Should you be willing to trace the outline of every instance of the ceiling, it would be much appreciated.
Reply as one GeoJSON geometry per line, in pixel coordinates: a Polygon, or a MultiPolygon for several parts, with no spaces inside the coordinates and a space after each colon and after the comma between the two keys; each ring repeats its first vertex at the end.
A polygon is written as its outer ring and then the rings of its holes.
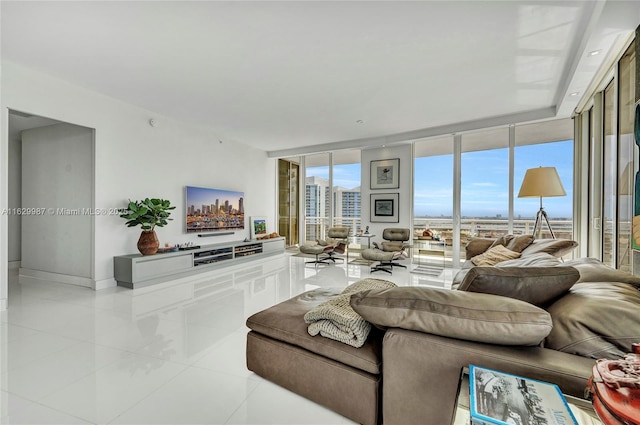
{"type": "Polygon", "coordinates": [[[595,79],[613,60],[640,21],[640,2],[632,1],[473,1],[256,1],[81,1],[1,1],[2,60],[16,62],[171,118],[213,129],[221,140],[247,144],[279,156],[342,148],[375,146],[505,124],[569,116],[595,79]]]}

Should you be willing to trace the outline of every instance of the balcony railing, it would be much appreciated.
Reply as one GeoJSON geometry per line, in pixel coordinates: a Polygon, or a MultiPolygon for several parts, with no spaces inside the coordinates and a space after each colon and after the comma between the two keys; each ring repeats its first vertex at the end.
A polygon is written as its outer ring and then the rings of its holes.
{"type": "MultiPolygon", "coordinates": [[[[507,219],[465,218],[461,219],[460,240],[461,251],[460,258],[465,259],[465,253],[464,249],[469,239],[474,237],[495,238],[509,233],[507,219]]],[[[413,222],[413,232],[414,238],[420,237],[426,228],[436,232],[437,237],[445,244],[445,256],[450,264],[452,257],[453,229],[452,218],[436,218],[414,217],[413,222]]],[[[326,231],[330,226],[328,217],[305,217],[305,223],[306,241],[313,241],[326,238],[326,231]]],[[[549,221],[557,238],[573,239],[573,223],[571,219],[557,219],[549,221]]],[[[360,218],[344,217],[336,217],[332,226],[343,226],[351,228],[351,235],[357,234],[360,230],[365,228],[360,218]]],[[[513,221],[513,235],[531,234],[534,230],[535,219],[517,219],[513,221]]],[[[552,238],[548,228],[543,222],[540,238],[552,238]]],[[[354,243],[349,248],[358,249],[358,245],[354,243]]]]}

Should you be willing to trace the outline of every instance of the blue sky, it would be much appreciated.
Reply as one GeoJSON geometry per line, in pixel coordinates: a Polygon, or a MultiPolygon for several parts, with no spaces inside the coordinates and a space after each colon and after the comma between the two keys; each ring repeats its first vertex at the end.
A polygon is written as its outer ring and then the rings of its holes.
{"type": "MultiPolygon", "coordinates": [[[[508,217],[508,148],[462,153],[462,181],[461,185],[462,217],[496,217],[499,213],[504,218],[508,217]]],[[[543,205],[550,218],[572,218],[573,186],[573,141],[568,141],[521,146],[515,148],[514,197],[514,217],[531,218],[535,216],[539,208],[539,198],[517,198],[517,194],[527,169],[542,166],[555,166],[567,194],[565,197],[543,198],[543,205]]],[[[416,158],[414,192],[414,216],[452,216],[453,155],[416,158]]],[[[334,185],[351,189],[360,186],[360,164],[334,166],[334,185]]],[[[307,170],[308,175],[314,175],[328,179],[328,167],[314,167],[307,170]]]]}
{"type": "Polygon", "coordinates": [[[208,205],[215,204],[216,199],[218,199],[220,205],[224,205],[225,201],[228,201],[234,208],[238,208],[239,204],[239,199],[245,195],[241,192],[231,191],[187,186],[186,191],[186,197],[187,207],[194,205],[198,210],[203,205],[208,205]]]}

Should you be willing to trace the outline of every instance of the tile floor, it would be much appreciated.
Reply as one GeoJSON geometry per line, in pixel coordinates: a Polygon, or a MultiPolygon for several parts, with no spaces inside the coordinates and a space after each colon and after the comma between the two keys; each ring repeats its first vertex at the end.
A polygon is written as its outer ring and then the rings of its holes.
{"type": "MultiPolygon", "coordinates": [[[[9,276],[9,309],[0,313],[0,424],[351,424],[348,419],[260,378],[245,368],[246,318],[254,313],[307,290],[323,287],[344,287],[370,275],[368,266],[341,264],[315,267],[304,264],[305,258],[285,254],[239,266],[225,268],[133,291],[119,287],[98,291],[29,278],[19,278],[15,269],[9,276]]],[[[423,285],[445,287],[450,284],[452,271],[447,269],[438,277],[417,274],[396,268],[393,275],[378,272],[374,274],[403,286],[423,285]]]]}

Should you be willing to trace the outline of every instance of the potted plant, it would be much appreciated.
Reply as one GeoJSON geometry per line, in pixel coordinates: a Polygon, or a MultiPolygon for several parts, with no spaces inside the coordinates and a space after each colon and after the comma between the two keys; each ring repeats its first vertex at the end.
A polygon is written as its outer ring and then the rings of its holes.
{"type": "Polygon", "coordinates": [[[155,232],[155,227],[163,227],[168,224],[170,213],[176,207],[171,205],[169,200],[154,198],[146,198],[142,201],[129,201],[127,208],[120,209],[120,217],[125,218],[127,227],[135,227],[139,225],[142,230],[137,246],[139,251],[144,255],[151,255],[157,253],[159,246],[159,241],[155,232]]]}

